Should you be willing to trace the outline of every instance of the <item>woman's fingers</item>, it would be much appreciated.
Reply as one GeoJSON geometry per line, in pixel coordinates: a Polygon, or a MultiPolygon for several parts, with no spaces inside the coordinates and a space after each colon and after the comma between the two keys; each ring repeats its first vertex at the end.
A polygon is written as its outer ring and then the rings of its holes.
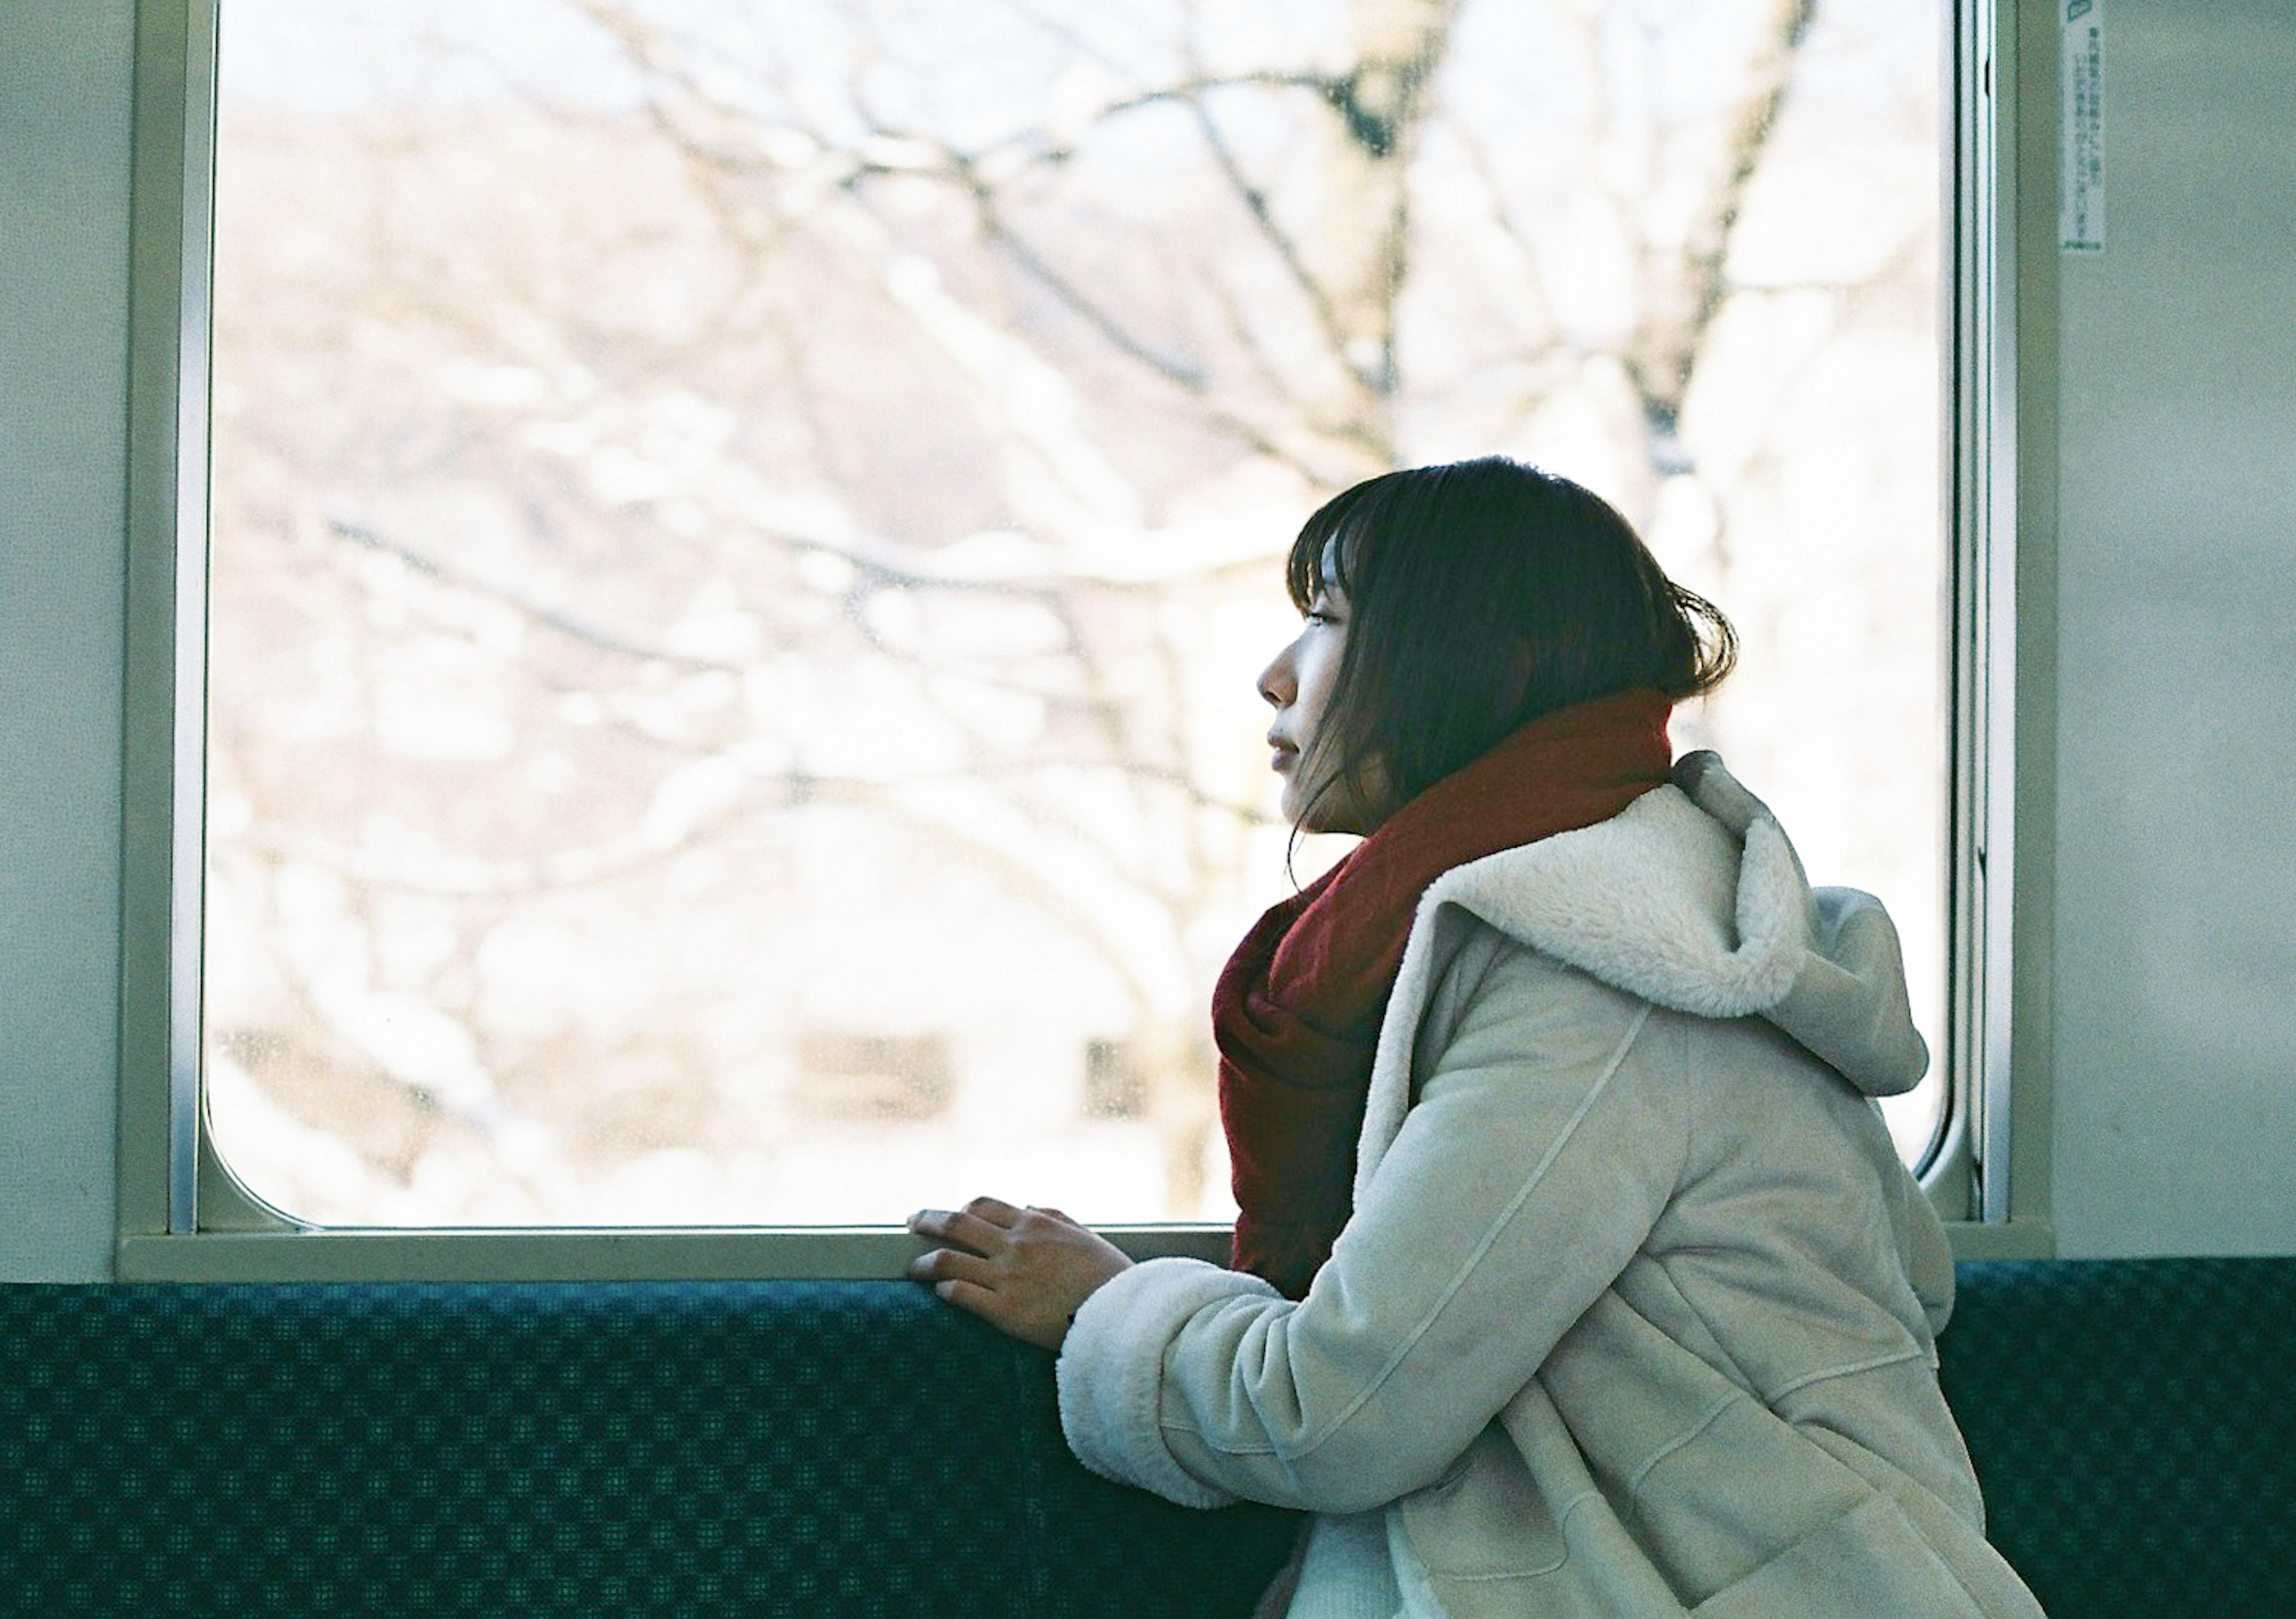
{"type": "Polygon", "coordinates": [[[970,1286],[985,1288],[993,1285],[996,1271],[991,1261],[973,1254],[952,1249],[935,1249],[911,1261],[906,1270],[911,1279],[938,1283],[962,1281],[970,1286]]]}
{"type": "Polygon", "coordinates": [[[943,1301],[988,1319],[1002,1327],[1004,1324],[997,1319],[998,1302],[996,1294],[973,1283],[959,1278],[950,1278],[935,1283],[934,1291],[943,1301]]]}
{"type": "MultiPolygon", "coordinates": [[[[976,1253],[992,1253],[1009,1238],[1009,1222],[997,1224],[972,1212],[972,1204],[964,1211],[922,1210],[911,1216],[907,1223],[910,1231],[939,1240],[953,1243],[976,1253]]],[[[987,1200],[975,1199],[976,1204],[987,1200]]]]}
{"type": "Polygon", "coordinates": [[[1011,1229],[1020,1219],[1023,1211],[996,1198],[984,1196],[975,1197],[967,1203],[963,1212],[1001,1228],[1011,1229]]]}

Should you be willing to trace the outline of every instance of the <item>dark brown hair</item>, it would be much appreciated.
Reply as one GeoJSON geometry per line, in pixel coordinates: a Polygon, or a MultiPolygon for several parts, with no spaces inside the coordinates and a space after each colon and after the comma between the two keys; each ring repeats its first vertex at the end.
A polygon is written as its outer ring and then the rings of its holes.
{"type": "Polygon", "coordinates": [[[1729,673],[1738,654],[1735,631],[1711,602],[1670,581],[1627,521],[1596,495],[1571,481],[1500,456],[1374,476],[1338,495],[1307,520],[1287,559],[1289,594],[1303,613],[1327,580],[1348,603],[1347,637],[1317,754],[1337,763],[1317,793],[1345,787],[1360,799],[1374,786],[1386,813],[1476,758],[1524,723],[1557,709],[1631,688],[1652,688],[1677,700],[1710,691],[1729,673]]]}

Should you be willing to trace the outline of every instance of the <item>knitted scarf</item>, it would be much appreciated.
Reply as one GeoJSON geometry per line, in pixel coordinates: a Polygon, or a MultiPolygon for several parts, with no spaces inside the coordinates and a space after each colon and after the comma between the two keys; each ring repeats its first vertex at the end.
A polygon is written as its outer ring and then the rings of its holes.
{"type": "Polygon", "coordinates": [[[1380,1025],[1422,892],[1444,872],[1482,857],[1607,819],[1669,777],[1668,699],[1652,690],[1622,692],[1546,714],[1523,726],[1481,757],[1414,797],[1321,878],[1268,910],[1246,935],[1218,979],[1212,1002],[1221,1108],[1239,1211],[1232,1263],[1267,1278],[1289,1298],[1301,1298],[1351,1212],[1353,1170],[1380,1025]]]}

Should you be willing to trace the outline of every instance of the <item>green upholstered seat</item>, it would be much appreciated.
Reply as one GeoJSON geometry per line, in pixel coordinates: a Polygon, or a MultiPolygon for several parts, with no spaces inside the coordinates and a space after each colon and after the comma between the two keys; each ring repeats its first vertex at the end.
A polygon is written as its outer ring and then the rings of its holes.
{"type": "MultiPolygon", "coordinates": [[[[1258,1508],[1192,1513],[1085,1475],[1060,1441],[1047,1355],[1009,1342],[904,1283],[0,1287],[0,1614],[370,1615],[1242,1615],[1290,1545],[1294,1520],[1258,1508]]],[[[2057,1619],[2260,1615],[2296,1611],[2296,1260],[1965,1263],[1942,1376],[1988,1493],[1992,1536],[2057,1619]]]]}
{"type": "Polygon", "coordinates": [[[1944,1389],[1961,1425],[1987,1498],[1990,1538],[2023,1575],[2053,1619],[2251,1619],[2296,1613],[2296,1258],[1966,1262],[1957,1268],[1960,1300],[1940,1344],[1944,1389]]]}
{"type": "Polygon", "coordinates": [[[1242,1615],[1288,1550],[1293,1521],[1262,1508],[1192,1513],[1086,1475],[1060,1440],[1048,1355],[1010,1342],[906,1283],[756,1283],[751,1285],[46,1286],[0,1287],[0,1612],[31,1615],[1242,1615]]]}

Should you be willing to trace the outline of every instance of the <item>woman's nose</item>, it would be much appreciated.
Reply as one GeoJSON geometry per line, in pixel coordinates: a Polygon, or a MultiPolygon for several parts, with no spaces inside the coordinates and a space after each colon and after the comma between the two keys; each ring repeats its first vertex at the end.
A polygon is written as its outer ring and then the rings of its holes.
{"type": "Polygon", "coordinates": [[[1293,645],[1288,645],[1261,671],[1257,683],[1257,690],[1261,698],[1271,705],[1279,708],[1285,706],[1296,698],[1297,684],[1292,664],[1293,645]]]}

